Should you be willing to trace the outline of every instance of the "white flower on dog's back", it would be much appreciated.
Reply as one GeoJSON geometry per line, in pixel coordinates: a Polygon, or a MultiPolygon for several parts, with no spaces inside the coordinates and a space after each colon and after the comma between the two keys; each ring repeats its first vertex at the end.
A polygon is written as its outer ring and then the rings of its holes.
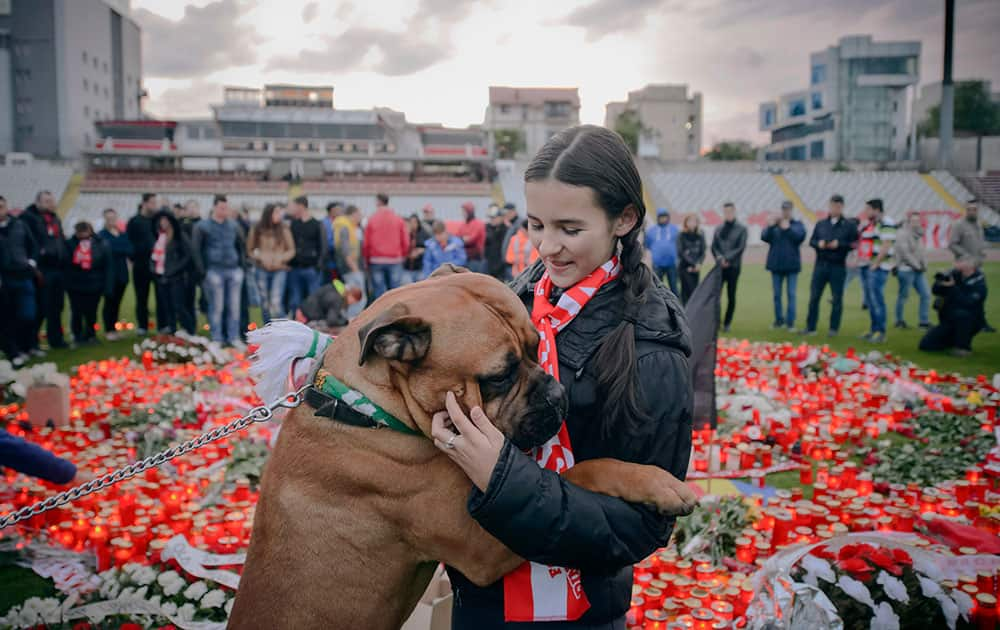
{"type": "Polygon", "coordinates": [[[201,599],[204,594],[208,591],[208,587],[205,582],[200,580],[193,583],[184,590],[183,596],[187,599],[193,601],[197,601],[201,599]]]}
{"type": "Polygon", "coordinates": [[[215,589],[205,594],[201,601],[201,608],[217,608],[223,605],[226,601],[227,597],[225,591],[219,589],[215,589]]]}
{"type": "Polygon", "coordinates": [[[881,602],[875,610],[875,614],[871,622],[870,630],[900,630],[899,618],[894,611],[891,605],[887,602],[881,602]]]}
{"type": "Polygon", "coordinates": [[[881,570],[876,580],[878,584],[882,585],[888,597],[902,603],[909,603],[909,596],[905,585],[901,580],[881,570]]]}
{"type": "Polygon", "coordinates": [[[876,607],[869,590],[863,583],[848,576],[843,575],[838,578],[837,583],[838,587],[846,594],[857,601],[865,604],[874,610],[876,607]]]}

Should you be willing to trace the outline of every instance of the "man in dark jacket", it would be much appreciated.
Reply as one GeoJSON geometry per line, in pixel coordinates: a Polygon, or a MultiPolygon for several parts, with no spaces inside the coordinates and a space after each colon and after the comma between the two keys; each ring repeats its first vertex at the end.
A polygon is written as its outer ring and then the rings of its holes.
{"type": "MultiPolygon", "coordinates": [[[[503,241],[501,247],[502,256],[505,258],[509,248],[509,244],[512,239],[517,233],[521,226],[523,219],[519,217],[515,203],[508,202],[503,205],[503,221],[506,229],[503,241]]],[[[512,280],[512,266],[505,261],[505,280],[512,280]]]]}
{"type": "Polygon", "coordinates": [[[126,228],[126,233],[133,249],[132,259],[133,265],[133,282],[136,304],[136,331],[138,335],[145,335],[150,322],[149,311],[149,292],[153,279],[150,269],[150,259],[155,241],[155,231],[152,224],[152,217],[159,207],[156,193],[143,193],[137,214],[130,219],[126,228]]]}
{"type": "Polygon", "coordinates": [[[736,220],[736,207],[731,201],[723,204],[724,222],[714,233],[711,250],[716,262],[722,269],[722,281],[727,291],[727,306],[723,322],[723,332],[729,332],[735,309],[735,301],[738,280],[741,268],[741,259],[746,247],[747,231],[745,227],[736,220]]]}
{"type": "Polygon", "coordinates": [[[133,255],[132,245],[127,236],[119,230],[119,220],[117,212],[112,207],[103,211],[104,227],[99,233],[99,237],[109,248],[112,259],[112,290],[105,298],[102,310],[102,317],[106,339],[110,341],[118,340],[120,336],[115,327],[118,320],[120,305],[129,281],[128,258],[133,255]]]}
{"type": "Polygon", "coordinates": [[[784,200],[781,205],[781,214],[771,220],[769,224],[762,232],[761,239],[770,245],[766,261],[766,268],[771,274],[775,317],[771,328],[787,327],[789,331],[793,331],[796,315],[796,293],[797,277],[801,269],[801,258],[800,247],[806,236],[806,231],[802,222],[792,218],[793,206],[792,201],[784,200]],[[787,312],[782,308],[782,287],[783,283],[787,291],[787,312]]]}
{"type": "Polygon", "coordinates": [[[288,306],[290,312],[293,316],[303,300],[319,288],[327,244],[322,224],[310,215],[307,196],[299,196],[289,204],[289,213],[292,217],[290,227],[295,247],[295,256],[290,263],[290,269],[287,280],[288,306]]]}
{"type": "MultiPolygon", "coordinates": [[[[583,490],[545,469],[508,441],[504,446],[485,493],[473,487],[468,504],[469,513],[483,527],[519,555],[541,564],[579,568],[582,573],[582,587],[591,606],[573,627],[612,628],[611,622],[626,615],[630,598],[633,578],[632,564],[668,542],[675,519],[662,517],[650,508],[583,490]]],[[[676,296],[660,284],[651,290],[634,323],[637,362],[643,378],[637,383],[645,409],[655,412],[635,435],[624,431],[602,436],[602,395],[596,382],[593,355],[602,341],[621,321],[624,286],[617,281],[600,288],[576,318],[560,331],[559,370],[570,401],[566,424],[576,462],[603,457],[619,457],[622,451],[635,452],[635,443],[644,444],[643,455],[632,461],[661,467],[680,479],[685,479],[690,454],[693,399],[688,358],[691,351],[687,320],[676,296]]],[[[459,571],[448,568],[456,600],[453,617],[461,628],[496,628],[503,627],[503,579],[484,589],[473,586],[459,571]]],[[[516,279],[512,287],[530,310],[535,285],[545,268],[540,262],[516,279]]]]}
{"type": "MultiPolygon", "coordinates": [[[[196,299],[198,288],[204,278],[197,274],[196,268],[192,268],[192,274],[186,279],[185,292],[185,311],[196,314],[196,302],[198,311],[207,314],[208,310],[206,294],[201,290],[200,298],[196,299]]],[[[202,220],[199,203],[192,199],[185,202],[183,216],[179,217],[182,230],[193,244],[194,238],[194,227],[202,220]]]]}
{"type": "Polygon", "coordinates": [[[987,295],[985,276],[978,268],[978,260],[970,256],[959,258],[955,268],[949,272],[937,274],[932,292],[942,298],[938,311],[940,323],[928,331],[920,341],[919,348],[925,351],[938,351],[950,349],[955,356],[964,357],[971,354],[971,341],[976,334],[983,330],[985,323],[985,311],[984,306],[987,295]]]}
{"type": "Polygon", "coordinates": [[[858,236],[857,227],[843,217],[844,198],[837,193],[830,198],[830,215],[816,224],[809,245],[816,250],[816,261],[811,282],[807,322],[802,334],[811,335],[816,333],[819,303],[826,285],[830,286],[833,301],[828,336],[833,337],[838,334],[842,313],[842,304],[846,271],[845,260],[858,236]]]}
{"type": "Polygon", "coordinates": [[[0,318],[0,348],[17,369],[25,364],[33,347],[33,340],[37,338],[35,328],[36,310],[35,283],[37,248],[28,226],[24,221],[10,216],[6,200],[0,196],[0,308],[3,314],[0,318]]]}
{"type": "Polygon", "coordinates": [[[21,217],[29,226],[38,249],[37,265],[42,277],[42,282],[36,294],[36,339],[32,350],[32,354],[41,355],[37,342],[37,333],[40,329],[42,321],[46,321],[46,332],[50,348],[64,348],[68,347],[63,334],[61,320],[65,297],[65,272],[69,259],[60,218],[56,214],[56,199],[50,191],[42,191],[37,194],[35,203],[29,206],[21,217]]]}

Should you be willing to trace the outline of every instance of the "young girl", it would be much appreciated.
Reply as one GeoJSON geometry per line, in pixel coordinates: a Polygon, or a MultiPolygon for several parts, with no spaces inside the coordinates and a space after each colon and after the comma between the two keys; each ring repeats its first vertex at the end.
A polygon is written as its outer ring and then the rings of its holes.
{"type": "Polygon", "coordinates": [[[680,265],[680,275],[682,294],[682,302],[686,304],[699,282],[700,267],[706,256],[706,242],[704,234],[700,228],[700,221],[698,215],[691,213],[684,218],[682,231],[678,235],[677,251],[680,265]]]}
{"type": "Polygon", "coordinates": [[[289,264],[296,254],[295,245],[290,228],[284,221],[285,212],[284,208],[275,204],[267,204],[264,209],[260,221],[251,229],[247,243],[247,252],[255,267],[254,278],[260,298],[263,320],[265,324],[273,318],[281,317],[284,312],[283,303],[289,264]]]}
{"type": "Polygon", "coordinates": [[[96,237],[92,225],[84,220],[74,225],[74,236],[68,240],[67,247],[71,256],[66,285],[71,307],[71,330],[76,343],[96,343],[95,325],[97,321],[97,308],[102,295],[108,296],[112,290],[112,258],[106,245],[96,237]]]}
{"type": "Polygon", "coordinates": [[[606,457],[659,466],[683,480],[691,449],[692,391],[689,373],[690,335],[682,309],[675,296],[656,281],[643,262],[639,236],[645,213],[640,178],[626,145],[617,134],[596,126],[579,126],[556,133],[537,154],[525,174],[530,238],[541,258],[511,284],[530,311],[540,333],[539,362],[565,386],[570,404],[563,430],[545,446],[526,454],[504,439],[477,406],[466,415],[450,394],[445,402],[448,411],[434,415],[434,442],[466,472],[474,485],[468,506],[471,515],[490,533],[529,562],[489,587],[477,587],[452,568],[450,572],[454,590],[453,629],[516,628],[535,621],[547,621],[543,628],[625,628],[624,617],[630,605],[633,564],[667,543],[674,523],[647,508],[582,490],[557,475],[575,461],[606,457]]]}
{"type": "Polygon", "coordinates": [[[162,210],[154,216],[152,223],[156,238],[151,256],[150,265],[154,280],[156,303],[156,320],[159,331],[173,333],[178,329],[178,325],[191,335],[196,334],[195,314],[189,309],[189,302],[185,299],[188,278],[197,263],[193,253],[193,247],[173,213],[167,210],[162,210]]]}

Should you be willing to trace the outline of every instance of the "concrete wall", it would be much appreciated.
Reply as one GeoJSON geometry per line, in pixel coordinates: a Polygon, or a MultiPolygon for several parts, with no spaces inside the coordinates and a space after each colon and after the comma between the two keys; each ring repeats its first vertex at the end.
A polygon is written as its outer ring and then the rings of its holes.
{"type": "Polygon", "coordinates": [[[0,155],[14,151],[15,146],[14,137],[14,113],[15,109],[14,86],[14,78],[12,61],[12,52],[10,48],[11,37],[8,31],[0,29],[0,155]]]}
{"type": "Polygon", "coordinates": [[[65,123],[62,150],[64,156],[75,156],[86,146],[92,146],[96,141],[95,121],[115,118],[114,100],[112,40],[110,9],[100,0],[60,0],[63,29],[60,52],[63,71],[62,87],[64,91],[62,103],[61,121],[65,123]]]}
{"type": "Polygon", "coordinates": [[[141,31],[138,25],[129,18],[123,15],[121,20],[122,30],[122,49],[123,89],[124,109],[123,116],[127,119],[137,119],[141,117],[140,100],[140,93],[142,89],[142,58],[141,31]]]}
{"type": "MultiPolygon", "coordinates": [[[[950,170],[960,172],[989,171],[1000,171],[1000,136],[988,136],[982,138],[981,157],[977,164],[977,138],[962,137],[953,139],[952,148],[952,160],[950,170]]],[[[935,138],[921,138],[918,145],[920,163],[923,168],[928,170],[939,168],[938,160],[939,140],[935,138]]]]}

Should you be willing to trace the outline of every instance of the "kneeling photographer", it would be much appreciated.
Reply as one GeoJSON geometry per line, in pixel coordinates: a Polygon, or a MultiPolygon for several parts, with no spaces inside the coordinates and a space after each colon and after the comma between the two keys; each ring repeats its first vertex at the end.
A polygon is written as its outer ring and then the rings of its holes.
{"type": "Polygon", "coordinates": [[[968,356],[971,352],[971,342],[973,337],[984,328],[985,321],[984,306],[987,293],[985,278],[982,272],[977,269],[976,261],[970,258],[962,258],[956,264],[955,268],[947,272],[938,272],[931,291],[938,296],[934,304],[939,316],[939,324],[928,331],[919,344],[920,349],[926,351],[938,351],[950,349],[955,356],[968,356]]]}

